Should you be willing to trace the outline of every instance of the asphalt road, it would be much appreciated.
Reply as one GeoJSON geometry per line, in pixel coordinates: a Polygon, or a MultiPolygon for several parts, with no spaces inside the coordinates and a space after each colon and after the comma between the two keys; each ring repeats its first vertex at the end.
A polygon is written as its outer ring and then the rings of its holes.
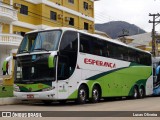
{"type": "MultiPolygon", "coordinates": [[[[58,103],[59,102],[54,102],[50,105],[46,105],[40,102],[34,103],[30,103],[26,102],[23,104],[14,105],[10,105],[0,106],[0,111],[37,111],[35,112],[42,111],[52,111],[54,114],[54,110],[55,111],[96,111],[92,113],[88,113],[86,112],[86,114],[91,114],[91,117],[84,117],[85,113],[83,112],[78,114],[82,114],[82,116],[80,117],[76,117],[76,120],[81,120],[79,119],[88,120],[106,120],[107,117],[96,117],[96,113],[97,115],[101,112],[95,112],[98,111],[109,111],[112,113],[110,113],[106,112],[106,114],[116,114],[119,117],[114,117],[110,119],[126,120],[124,119],[129,120],[131,119],[136,120],[138,119],[143,120],[152,120],[160,120],[160,116],[158,117],[150,117],[146,116],[138,117],[135,116],[130,118],[126,117],[125,116],[124,112],[120,113],[119,111],[132,111],[134,115],[138,113],[139,115],[139,111],[146,111],[141,113],[147,113],[151,114],[155,112],[152,111],[158,111],[158,115],[160,115],[160,97],[146,97],[148,98],[134,100],[122,99],[123,100],[118,99],[114,100],[101,101],[100,103],[93,104],[89,103],[81,105],[79,105],[73,102],[67,102],[67,103],[63,105],[58,103]],[[115,111],[113,112],[113,113],[111,111],[115,111]],[[118,111],[118,112],[115,112],[116,111],[118,111]],[[122,114],[122,118],[121,116],[122,114]]],[[[62,115],[61,112],[56,112],[57,116],[60,116],[54,120],[61,119],[60,120],[66,119],[65,120],[69,118],[69,120],[75,120],[75,118],[73,117],[63,117],[63,113],[62,115]]],[[[78,113],[73,112],[73,115],[72,113],[69,115],[73,116],[78,113]]],[[[35,118],[38,120],[44,119],[46,120],[46,118],[35,118]]],[[[16,118],[15,120],[19,119],[23,119],[21,118],[16,118]]],[[[3,120],[7,119],[8,120],[7,118],[3,118],[3,120]]],[[[47,119],[53,119],[48,117],[47,119]]],[[[110,117],[107,118],[108,120],[110,117]]]]}

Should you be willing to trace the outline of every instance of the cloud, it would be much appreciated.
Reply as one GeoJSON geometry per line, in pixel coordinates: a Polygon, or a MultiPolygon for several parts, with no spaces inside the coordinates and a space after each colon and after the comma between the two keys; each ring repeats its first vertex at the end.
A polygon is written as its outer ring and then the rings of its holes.
{"type": "MultiPolygon", "coordinates": [[[[148,21],[154,19],[151,17],[149,17],[149,13],[160,13],[160,0],[101,0],[96,2],[95,3],[95,22],[98,23],[103,23],[111,21],[125,21],[136,25],[149,32],[152,30],[152,24],[148,23],[148,21]]],[[[160,25],[157,25],[156,28],[156,30],[160,31],[160,25]]],[[[160,16],[158,20],[157,18],[158,21],[160,18],[160,16]]]]}

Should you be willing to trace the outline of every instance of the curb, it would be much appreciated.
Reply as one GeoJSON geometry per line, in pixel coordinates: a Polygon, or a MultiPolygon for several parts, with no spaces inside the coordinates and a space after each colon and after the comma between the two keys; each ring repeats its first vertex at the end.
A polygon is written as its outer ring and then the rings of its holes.
{"type": "Polygon", "coordinates": [[[0,98],[0,107],[2,105],[6,105],[17,104],[22,103],[22,101],[17,99],[14,97],[9,97],[5,98],[0,98]]]}

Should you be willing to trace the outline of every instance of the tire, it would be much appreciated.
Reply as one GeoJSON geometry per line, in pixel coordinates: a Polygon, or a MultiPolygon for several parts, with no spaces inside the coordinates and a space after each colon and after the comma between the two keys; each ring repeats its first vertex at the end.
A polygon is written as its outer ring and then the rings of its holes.
{"type": "Polygon", "coordinates": [[[138,93],[138,88],[136,87],[134,87],[133,92],[132,98],[135,99],[137,99],[139,95],[138,96],[139,91],[138,93]]]}
{"type": "Polygon", "coordinates": [[[87,99],[88,93],[86,87],[83,85],[79,87],[78,92],[78,97],[76,101],[78,104],[85,104],[87,99]]]}
{"type": "Polygon", "coordinates": [[[92,96],[91,101],[92,103],[96,103],[99,102],[101,95],[100,90],[98,86],[94,86],[92,92],[92,96]]]}
{"type": "Polygon", "coordinates": [[[139,97],[140,99],[145,97],[145,91],[143,87],[140,87],[139,92],[139,97]]]}

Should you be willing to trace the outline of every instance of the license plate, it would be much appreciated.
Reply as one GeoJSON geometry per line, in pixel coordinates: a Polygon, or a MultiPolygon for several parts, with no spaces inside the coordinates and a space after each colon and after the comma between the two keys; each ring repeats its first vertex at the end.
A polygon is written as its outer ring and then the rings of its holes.
{"type": "Polygon", "coordinates": [[[28,95],[27,96],[28,99],[33,99],[34,97],[34,95],[30,94],[28,95]]]}

